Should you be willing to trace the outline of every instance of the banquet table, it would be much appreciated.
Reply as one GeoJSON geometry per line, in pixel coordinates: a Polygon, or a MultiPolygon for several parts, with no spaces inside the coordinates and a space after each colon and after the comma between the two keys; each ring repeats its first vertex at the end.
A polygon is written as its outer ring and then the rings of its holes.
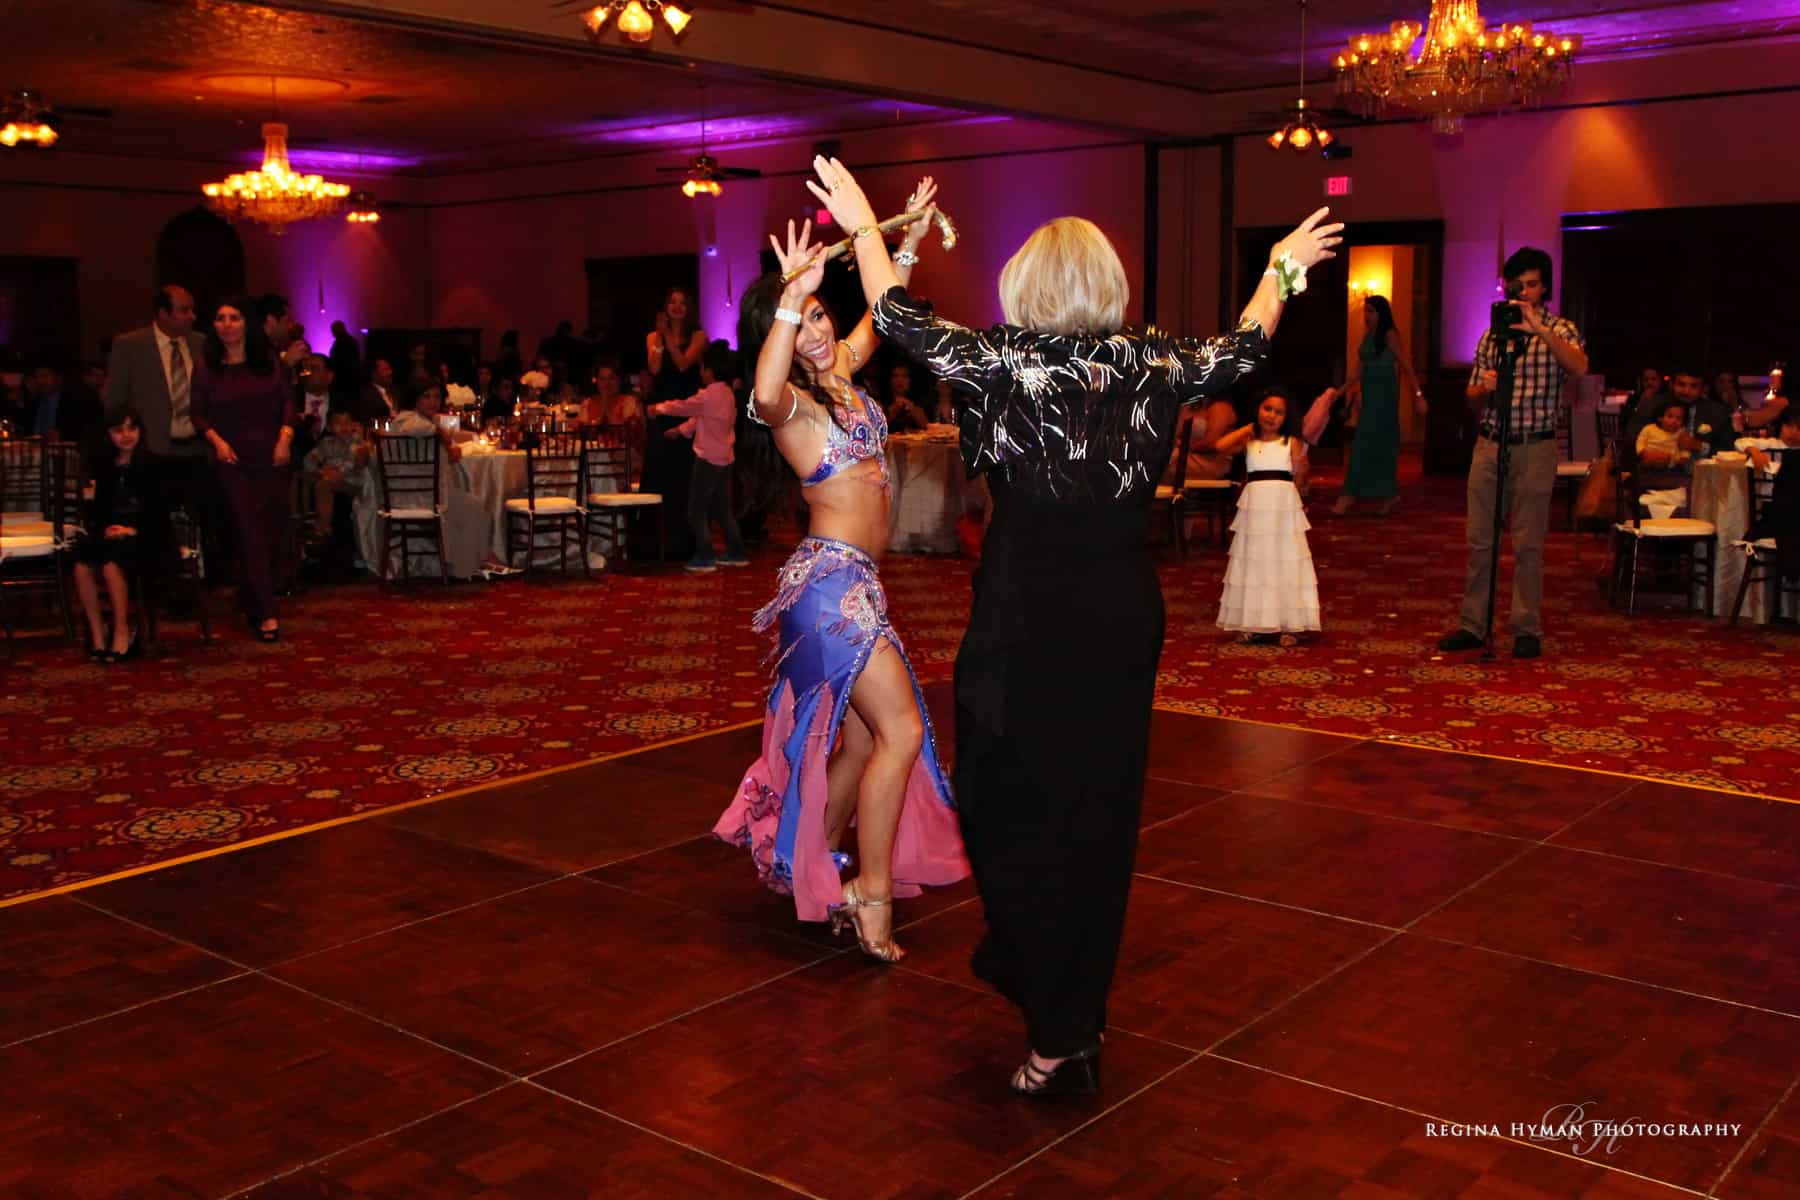
{"type": "MultiPolygon", "coordinates": [[[[506,500],[524,496],[527,491],[526,451],[494,448],[478,440],[462,444],[460,461],[447,465],[444,473],[445,535],[449,574],[457,579],[475,576],[486,560],[506,561],[506,500]]],[[[381,561],[379,484],[373,464],[365,474],[362,490],[355,501],[355,522],[360,555],[374,570],[381,561]]],[[[534,550],[534,563],[554,566],[561,547],[557,538],[544,534],[543,545],[534,550]]],[[[590,481],[595,492],[617,491],[621,481],[608,477],[590,481]]],[[[435,561],[415,560],[412,572],[430,574],[438,570],[435,561]]],[[[610,547],[590,544],[590,556],[610,552],[610,547]]]]}
{"type": "MultiPolygon", "coordinates": [[[[1746,555],[1735,543],[1744,538],[1750,526],[1752,469],[1746,462],[1705,459],[1695,465],[1692,485],[1691,510],[1694,517],[1711,522],[1717,531],[1713,615],[1729,616],[1745,571],[1746,555]]],[[[1746,594],[1740,620],[1765,624],[1769,619],[1766,588],[1756,587],[1746,594]]]]}
{"type": "Polygon", "coordinates": [[[984,512],[989,504],[984,480],[967,478],[954,434],[928,433],[892,434],[886,443],[891,490],[889,551],[901,553],[958,554],[957,522],[967,512],[984,512]]]}

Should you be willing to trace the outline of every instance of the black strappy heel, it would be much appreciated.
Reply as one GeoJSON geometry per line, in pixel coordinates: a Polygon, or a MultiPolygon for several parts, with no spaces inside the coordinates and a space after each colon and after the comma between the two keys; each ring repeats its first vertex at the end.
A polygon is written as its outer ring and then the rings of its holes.
{"type": "Polygon", "coordinates": [[[1033,1098],[1044,1098],[1067,1095],[1090,1095],[1098,1092],[1100,1080],[1100,1045],[1095,1045],[1066,1058],[1053,1069],[1045,1071],[1030,1054],[1013,1076],[1009,1088],[1016,1094],[1033,1098]]]}

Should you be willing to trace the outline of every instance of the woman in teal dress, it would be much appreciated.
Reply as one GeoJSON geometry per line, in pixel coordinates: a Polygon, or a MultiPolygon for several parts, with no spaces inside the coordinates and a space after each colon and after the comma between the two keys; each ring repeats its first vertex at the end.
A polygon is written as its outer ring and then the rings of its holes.
{"type": "Polygon", "coordinates": [[[1360,410],[1343,489],[1332,511],[1339,515],[1346,514],[1358,498],[1381,500],[1379,515],[1387,515],[1400,501],[1397,473],[1401,435],[1400,414],[1401,381],[1423,412],[1424,399],[1393,318],[1387,298],[1371,294],[1363,307],[1365,334],[1348,374],[1346,394],[1353,411],[1360,410]]]}

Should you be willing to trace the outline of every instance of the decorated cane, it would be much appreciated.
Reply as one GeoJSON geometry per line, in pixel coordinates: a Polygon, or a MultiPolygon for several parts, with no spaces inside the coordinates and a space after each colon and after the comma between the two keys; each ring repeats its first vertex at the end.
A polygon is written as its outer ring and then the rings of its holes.
{"type": "MultiPolygon", "coordinates": [[[[951,218],[939,208],[906,212],[882,221],[875,227],[884,234],[907,227],[928,213],[940,231],[942,248],[947,251],[953,249],[957,241],[957,232],[951,218]]],[[[827,261],[841,256],[850,249],[854,241],[853,235],[831,244],[825,248],[820,261],[827,261]]],[[[813,264],[811,259],[805,264],[782,275],[782,283],[786,284],[810,269],[813,264]]]]}

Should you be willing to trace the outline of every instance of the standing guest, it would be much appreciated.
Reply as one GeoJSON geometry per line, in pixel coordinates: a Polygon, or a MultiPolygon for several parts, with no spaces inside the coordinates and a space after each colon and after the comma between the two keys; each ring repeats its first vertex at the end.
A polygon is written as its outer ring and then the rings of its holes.
{"type": "Polygon", "coordinates": [[[95,445],[89,466],[94,485],[93,497],[84,508],[86,534],[73,543],[74,580],[89,626],[91,659],[108,662],[134,657],[138,649],[129,626],[130,578],[157,555],[166,541],[167,510],[161,502],[155,473],[142,444],[143,423],[135,411],[128,407],[111,410],[104,420],[105,445],[95,445]],[[99,585],[104,582],[113,618],[110,639],[100,611],[99,585]]]}
{"type": "Polygon", "coordinates": [[[182,286],[165,285],[154,293],[151,324],[114,338],[109,364],[106,406],[110,412],[128,408],[140,414],[142,443],[158,477],[156,489],[168,505],[184,507],[211,540],[221,533],[221,505],[215,475],[207,463],[205,442],[192,423],[192,378],[203,358],[205,338],[195,331],[194,297],[182,286]]]}
{"type": "MultiPolygon", "coordinates": [[[[810,496],[808,534],[781,569],[777,594],[752,622],[759,632],[778,626],[775,679],[765,710],[761,751],[713,833],[749,850],[759,875],[773,890],[792,894],[799,919],[852,929],[865,956],[894,964],[905,955],[892,936],[892,899],[961,880],[969,872],[957,832],[953,802],[928,731],[923,697],[890,619],[876,566],[888,539],[890,490],[884,453],[885,425],[879,405],[848,382],[856,364],[867,360],[879,343],[867,315],[843,339],[816,293],[824,277],[823,246],[810,244],[810,221],[797,238],[791,221],[785,247],[773,238],[780,272],[753,283],[741,303],[740,342],[758,349],[751,412],[772,428],[776,446],[810,496]],[[859,875],[842,882],[847,857],[838,849],[855,817],[859,875]]],[[[902,270],[908,273],[929,222],[922,218],[907,231],[902,270]]],[[[907,212],[925,207],[936,191],[928,176],[914,193],[907,212]]]]}
{"type": "Polygon", "coordinates": [[[1398,463],[1401,436],[1400,409],[1403,393],[1423,412],[1423,396],[1386,297],[1371,294],[1363,304],[1364,336],[1352,361],[1345,392],[1353,408],[1360,410],[1342,492],[1332,511],[1340,516],[1347,513],[1357,498],[1381,499],[1378,515],[1387,516],[1399,502],[1398,463]]]}
{"type": "Polygon", "coordinates": [[[333,338],[328,355],[334,376],[347,391],[347,398],[354,395],[356,381],[363,377],[361,348],[342,320],[332,322],[330,330],[333,338]]]}
{"type": "Polygon", "coordinates": [[[262,642],[279,641],[279,622],[274,588],[275,557],[284,543],[288,511],[290,460],[296,420],[292,387],[261,326],[251,320],[256,308],[248,298],[234,298],[219,305],[206,341],[203,364],[193,380],[192,423],[210,445],[226,505],[239,539],[241,580],[240,601],[250,628],[262,642]]]}
{"type": "Polygon", "coordinates": [[[903,360],[896,360],[889,370],[887,414],[890,433],[900,433],[922,430],[930,423],[929,416],[923,404],[912,396],[913,383],[911,366],[903,360]]]}
{"type": "Polygon", "coordinates": [[[254,300],[255,317],[281,365],[291,372],[310,349],[299,335],[300,327],[291,319],[289,302],[282,295],[271,293],[254,300]]]}
{"type": "Polygon", "coordinates": [[[968,396],[961,412],[962,454],[968,469],[986,474],[994,505],[969,622],[956,663],[956,797],[989,928],[972,962],[976,973],[1023,1010],[1030,1050],[1010,1086],[1028,1096],[1097,1089],[1101,1039],[1135,856],[1164,609],[1147,544],[1150,508],[1171,448],[1179,406],[1222,391],[1260,363],[1287,296],[1340,239],[1322,208],[1273,248],[1270,264],[1234,333],[1202,341],[1122,328],[1130,286],[1115,248],[1092,222],[1066,216],[1039,227],[1001,271],[998,290],[1007,322],[983,333],[941,319],[902,287],[861,188],[838,160],[814,159],[821,184],[807,184],[854,239],[858,273],[878,331],[968,396]]]}
{"type": "Polygon", "coordinates": [[[716,569],[709,521],[718,519],[728,548],[717,564],[736,568],[749,565],[733,510],[731,468],[735,435],[736,403],[729,381],[736,371],[735,355],[723,339],[709,343],[701,362],[702,390],[691,398],[651,405],[650,417],[677,416],[692,418],[675,431],[693,437],[695,454],[687,510],[688,520],[695,542],[695,554],[686,566],[690,572],[709,572],[716,569]]]}
{"type": "Polygon", "coordinates": [[[509,329],[502,334],[494,362],[496,377],[502,379],[512,379],[516,381],[523,370],[523,366],[519,344],[519,330],[509,329]]]}
{"type": "Polygon", "coordinates": [[[1489,329],[1481,334],[1465,396],[1481,414],[1480,429],[1467,483],[1467,540],[1469,551],[1459,628],[1439,641],[1439,651],[1452,652],[1482,648],[1488,634],[1488,597],[1493,567],[1494,518],[1497,503],[1510,515],[1515,563],[1510,617],[1514,658],[1531,659],[1541,655],[1543,555],[1558,456],[1556,431],[1567,379],[1587,373],[1588,361],[1582,336],[1573,322],[1544,308],[1553,295],[1553,266],[1548,253],[1530,246],[1516,251],[1502,266],[1508,297],[1518,304],[1523,320],[1512,329],[1526,335],[1525,347],[1516,360],[1509,435],[1510,457],[1506,497],[1498,497],[1498,423],[1493,403],[1503,349],[1489,329]]]}
{"type": "MultiPolygon", "coordinates": [[[[646,341],[650,385],[645,399],[652,404],[689,397],[700,390],[699,359],[709,339],[694,316],[691,295],[683,288],[673,288],[667,293],[646,341]]],[[[685,511],[692,470],[693,452],[687,440],[666,438],[667,432],[681,422],[677,418],[662,418],[649,421],[642,474],[642,490],[662,495],[669,511],[685,511]]],[[[690,558],[693,552],[687,528],[676,527],[668,538],[666,551],[672,556],[690,558]]]]}
{"type": "Polygon", "coordinates": [[[1221,629],[1239,633],[1245,642],[1296,645],[1303,636],[1320,630],[1320,610],[1315,573],[1306,536],[1309,527],[1302,498],[1308,467],[1305,441],[1289,435],[1289,397],[1281,389],[1269,389],[1259,398],[1256,421],[1218,440],[1221,452],[1247,454],[1247,478],[1237,508],[1217,624],[1221,629]]]}

